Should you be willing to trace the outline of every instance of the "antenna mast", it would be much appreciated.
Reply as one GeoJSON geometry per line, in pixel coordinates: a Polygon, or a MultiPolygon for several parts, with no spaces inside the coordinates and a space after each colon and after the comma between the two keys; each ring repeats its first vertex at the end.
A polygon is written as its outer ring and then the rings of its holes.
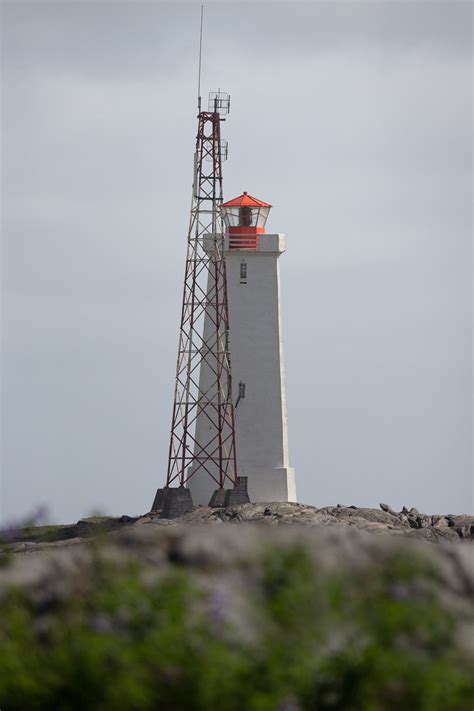
{"type": "Polygon", "coordinates": [[[204,477],[212,494],[211,505],[220,505],[248,501],[247,493],[240,492],[240,484],[237,474],[234,413],[231,364],[229,348],[229,315],[227,293],[226,263],[224,253],[224,232],[221,213],[222,199],[222,162],[227,156],[227,142],[221,140],[220,129],[223,116],[229,112],[230,98],[228,94],[220,91],[210,93],[208,111],[199,111],[195,156],[195,168],[186,262],[171,431],[166,486],[158,491],[152,510],[162,509],[162,516],[169,518],[182,513],[192,502],[188,482],[195,477],[204,477]]]}
{"type": "Polygon", "coordinates": [[[199,56],[198,81],[198,112],[201,113],[201,77],[202,55],[202,47],[203,29],[203,25],[204,5],[201,5],[200,28],[199,56]]]}

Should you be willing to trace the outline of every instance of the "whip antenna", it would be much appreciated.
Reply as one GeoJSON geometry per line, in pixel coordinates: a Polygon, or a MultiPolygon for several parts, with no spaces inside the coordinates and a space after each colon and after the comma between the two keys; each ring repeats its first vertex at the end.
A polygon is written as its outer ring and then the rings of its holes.
{"type": "Polygon", "coordinates": [[[198,111],[201,112],[201,76],[202,54],[202,47],[203,27],[203,23],[204,5],[201,5],[200,28],[199,56],[198,82],[198,111]]]}

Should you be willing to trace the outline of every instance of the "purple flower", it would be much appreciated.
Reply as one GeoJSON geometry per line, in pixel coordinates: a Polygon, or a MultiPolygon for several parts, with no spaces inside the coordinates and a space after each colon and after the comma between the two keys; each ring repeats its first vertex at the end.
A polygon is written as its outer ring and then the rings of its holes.
{"type": "Polygon", "coordinates": [[[106,632],[110,631],[111,627],[111,621],[107,616],[103,615],[96,615],[91,622],[92,629],[96,632],[100,634],[106,633],[106,632]]]}
{"type": "Polygon", "coordinates": [[[226,622],[228,618],[228,596],[223,590],[215,589],[208,598],[209,610],[209,614],[213,622],[219,625],[226,622]]]}
{"type": "Polygon", "coordinates": [[[288,698],[290,699],[286,699],[278,708],[278,711],[301,711],[301,708],[298,702],[293,698],[288,698]]]}
{"type": "Polygon", "coordinates": [[[410,590],[405,586],[401,584],[395,584],[390,587],[389,592],[389,596],[393,599],[399,601],[410,599],[411,595],[410,590]]]}

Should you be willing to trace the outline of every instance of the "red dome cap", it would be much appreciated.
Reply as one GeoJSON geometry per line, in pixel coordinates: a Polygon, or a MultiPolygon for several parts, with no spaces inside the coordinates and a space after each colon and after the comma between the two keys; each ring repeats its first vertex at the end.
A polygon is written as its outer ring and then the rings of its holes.
{"type": "Polygon", "coordinates": [[[260,207],[271,208],[272,205],[262,201],[250,195],[245,191],[243,194],[227,202],[223,203],[223,207],[245,206],[252,207],[260,207]]]}

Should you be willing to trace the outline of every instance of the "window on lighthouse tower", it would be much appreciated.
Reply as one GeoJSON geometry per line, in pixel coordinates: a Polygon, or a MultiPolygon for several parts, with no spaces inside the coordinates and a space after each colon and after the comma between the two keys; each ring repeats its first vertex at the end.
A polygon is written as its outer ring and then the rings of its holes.
{"type": "Polygon", "coordinates": [[[240,264],[240,283],[242,284],[246,284],[247,282],[247,263],[243,260],[240,264]]]}

